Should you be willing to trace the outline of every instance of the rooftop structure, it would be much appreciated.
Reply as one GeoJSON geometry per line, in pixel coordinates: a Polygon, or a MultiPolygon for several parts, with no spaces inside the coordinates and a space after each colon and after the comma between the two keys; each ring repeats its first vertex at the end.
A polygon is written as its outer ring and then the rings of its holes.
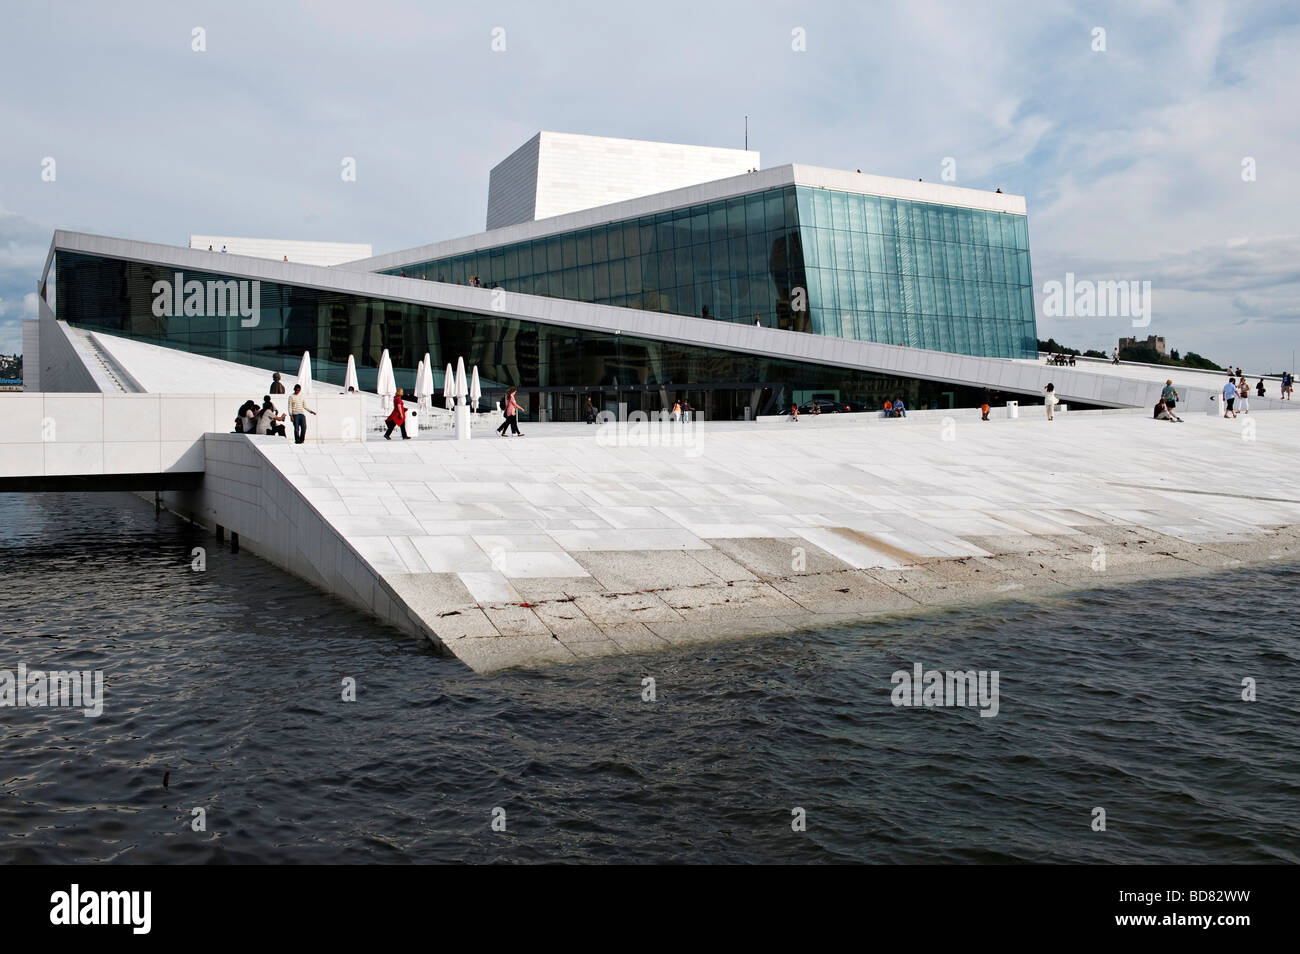
{"type": "Polygon", "coordinates": [[[324,266],[336,265],[372,255],[372,246],[367,243],[347,243],[205,235],[190,235],[189,244],[190,248],[268,259],[276,261],[289,261],[324,266]]]}
{"type": "Polygon", "coordinates": [[[666,143],[540,131],[490,171],[486,228],[490,230],[604,205],[746,173],[759,167],[760,155],[755,151],[666,143]]]}

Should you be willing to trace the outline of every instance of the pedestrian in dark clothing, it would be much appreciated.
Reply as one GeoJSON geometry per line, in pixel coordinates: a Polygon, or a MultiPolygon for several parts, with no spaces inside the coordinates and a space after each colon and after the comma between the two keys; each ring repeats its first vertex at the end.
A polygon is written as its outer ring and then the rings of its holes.
{"type": "Polygon", "coordinates": [[[500,436],[506,436],[506,431],[509,427],[514,436],[522,436],[518,427],[517,418],[519,411],[519,406],[515,398],[516,388],[512,387],[507,392],[503,412],[504,420],[502,424],[497,430],[500,436]]]}
{"type": "Polygon", "coordinates": [[[282,394],[286,391],[285,387],[281,381],[280,373],[273,373],[273,380],[270,389],[270,393],[275,394],[282,394]]]}

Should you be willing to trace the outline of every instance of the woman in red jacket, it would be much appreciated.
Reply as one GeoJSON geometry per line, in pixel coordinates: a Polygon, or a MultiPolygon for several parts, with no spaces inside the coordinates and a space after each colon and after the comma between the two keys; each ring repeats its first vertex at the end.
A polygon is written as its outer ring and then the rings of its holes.
{"type": "Polygon", "coordinates": [[[410,439],[406,432],[405,425],[405,412],[403,400],[403,389],[398,388],[394,398],[394,408],[386,420],[388,426],[384,438],[390,440],[394,427],[400,427],[403,439],[410,439]]]}

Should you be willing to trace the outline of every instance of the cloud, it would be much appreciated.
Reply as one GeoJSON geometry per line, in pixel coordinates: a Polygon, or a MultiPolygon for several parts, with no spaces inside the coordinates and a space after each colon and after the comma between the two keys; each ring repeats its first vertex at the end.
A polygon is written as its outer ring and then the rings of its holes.
{"type": "MultiPolygon", "coordinates": [[[[377,253],[482,230],[488,170],[539,128],[739,147],[745,115],[765,168],[789,161],[937,181],[944,156],[957,159],[958,184],[1026,195],[1036,284],[1065,275],[1150,279],[1155,289],[1155,319],[1182,347],[1265,364],[1294,330],[1295,269],[1300,253],[1293,211],[1300,207],[1300,129],[1293,120],[1300,11],[1291,3],[1065,2],[787,4],[754,0],[743,9],[673,0],[647,5],[499,3],[489,23],[477,9],[438,9],[416,3],[376,3],[360,18],[350,3],[206,7],[207,53],[190,50],[191,17],[177,15],[173,4],[143,0],[126,10],[90,5],[73,17],[54,17],[43,7],[16,5],[0,38],[0,136],[0,289],[13,317],[33,288],[54,226],[183,245],[191,232],[373,242],[377,253]],[[489,29],[498,22],[507,29],[508,51],[492,53],[489,29]],[[342,156],[357,158],[357,182],[339,181],[342,156]],[[58,158],[57,182],[39,179],[43,156],[58,158]],[[71,47],[81,52],[74,68],[49,71],[71,47]],[[806,28],[807,52],[791,50],[791,28],[806,28]],[[1092,29],[1106,28],[1107,50],[1092,52],[1092,29]],[[1241,178],[1245,157],[1255,160],[1255,180],[1241,178]]],[[[1076,334],[1112,346],[1123,322],[1105,328],[1040,320],[1040,337],[1076,334]]]]}

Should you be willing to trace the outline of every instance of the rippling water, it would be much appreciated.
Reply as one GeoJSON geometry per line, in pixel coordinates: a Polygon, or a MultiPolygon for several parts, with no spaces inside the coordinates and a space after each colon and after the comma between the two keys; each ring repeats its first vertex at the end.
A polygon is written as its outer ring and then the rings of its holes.
{"type": "Polygon", "coordinates": [[[1300,861],[1300,650],[1293,618],[1300,567],[1280,567],[820,632],[483,678],[247,554],[234,556],[186,524],[126,495],[0,495],[0,668],[103,669],[106,709],[97,720],[70,709],[0,708],[0,862],[251,862],[543,861],[1198,862],[1300,861]],[[998,669],[1001,712],[984,719],[973,709],[893,708],[890,675],[916,662],[933,669],[998,669]],[[193,546],[207,547],[207,572],[189,569],[193,546]],[[358,702],[340,701],[344,677],[358,680],[358,702]],[[1240,701],[1244,677],[1257,679],[1259,701],[1240,701]],[[1106,809],[1108,831],[1091,831],[1092,809],[1106,809]],[[641,701],[644,676],[656,679],[657,701],[641,701]],[[194,807],[206,808],[207,831],[191,831],[194,807]],[[791,831],[794,807],[807,810],[807,831],[791,831]],[[505,809],[505,832],[490,829],[495,808],[505,809]]]}

